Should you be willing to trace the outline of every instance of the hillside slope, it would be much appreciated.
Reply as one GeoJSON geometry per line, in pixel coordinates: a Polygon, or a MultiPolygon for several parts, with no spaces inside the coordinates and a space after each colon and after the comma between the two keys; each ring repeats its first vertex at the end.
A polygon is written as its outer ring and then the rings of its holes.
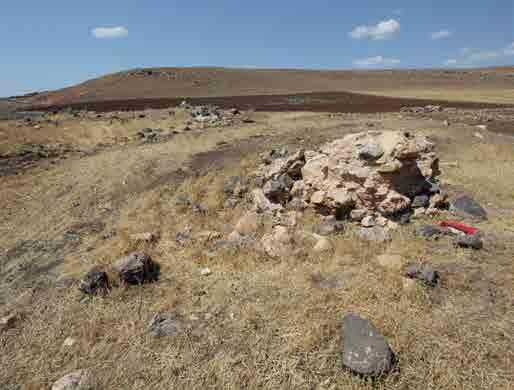
{"type": "Polygon", "coordinates": [[[112,100],[236,96],[245,96],[269,94],[286,94],[316,92],[335,92],[350,91],[402,97],[504,103],[514,103],[514,67],[464,70],[422,70],[344,71],[255,69],[203,68],[163,68],[137,69],[108,75],[67,88],[16,99],[17,106],[44,105],[61,105],[74,103],[112,100]]]}

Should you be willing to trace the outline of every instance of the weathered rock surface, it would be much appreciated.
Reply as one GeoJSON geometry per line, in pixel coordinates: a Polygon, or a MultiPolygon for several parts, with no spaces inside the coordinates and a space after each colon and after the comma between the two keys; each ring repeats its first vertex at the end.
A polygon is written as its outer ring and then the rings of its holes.
{"type": "Polygon", "coordinates": [[[393,369],[395,362],[395,356],[384,337],[380,333],[370,322],[354,314],[349,313],[343,317],[343,341],[342,350],[343,364],[352,371],[362,375],[376,377],[387,374],[393,369]]]}
{"type": "Polygon", "coordinates": [[[135,252],[118,260],[113,266],[120,278],[120,280],[128,284],[142,284],[148,282],[156,281],[158,278],[159,269],[156,263],[154,263],[150,257],[143,253],[135,252]]]}
{"type": "Polygon", "coordinates": [[[107,293],[110,287],[109,279],[105,272],[94,269],[89,271],[80,282],[79,289],[84,293],[90,295],[95,295],[99,293],[107,293]]]}

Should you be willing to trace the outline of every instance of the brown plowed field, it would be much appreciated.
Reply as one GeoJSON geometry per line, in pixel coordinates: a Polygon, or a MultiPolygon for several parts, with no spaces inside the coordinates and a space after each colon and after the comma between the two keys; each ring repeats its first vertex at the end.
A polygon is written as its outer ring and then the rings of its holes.
{"type": "MultiPolygon", "coordinates": [[[[356,113],[394,112],[405,106],[439,105],[449,107],[473,109],[486,108],[497,108],[507,106],[503,105],[490,103],[451,101],[424,99],[397,98],[344,92],[328,92],[322,93],[275,95],[236,96],[218,97],[202,97],[188,98],[187,102],[194,105],[214,105],[224,108],[230,108],[234,107],[244,110],[250,110],[274,112],[287,111],[333,112],[356,113]]],[[[69,107],[100,112],[152,109],[160,109],[179,105],[185,99],[175,98],[165,98],[153,99],[143,98],[138,99],[95,101],[49,106],[36,106],[31,109],[57,110],[65,107],[69,107]]]]}

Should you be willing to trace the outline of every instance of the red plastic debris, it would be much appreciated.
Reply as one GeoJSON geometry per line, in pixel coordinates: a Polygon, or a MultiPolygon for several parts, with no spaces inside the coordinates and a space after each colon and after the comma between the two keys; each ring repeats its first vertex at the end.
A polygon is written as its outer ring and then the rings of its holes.
{"type": "Polygon", "coordinates": [[[472,235],[476,234],[478,231],[478,229],[455,221],[444,221],[440,223],[441,228],[442,227],[450,227],[458,230],[465,233],[465,234],[472,235]]]}

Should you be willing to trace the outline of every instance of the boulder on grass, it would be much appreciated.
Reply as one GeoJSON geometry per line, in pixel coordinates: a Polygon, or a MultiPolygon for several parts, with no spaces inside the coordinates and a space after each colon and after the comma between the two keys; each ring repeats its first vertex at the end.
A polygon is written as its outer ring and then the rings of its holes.
{"type": "Polygon", "coordinates": [[[487,213],[479,203],[469,196],[463,195],[452,201],[451,200],[450,206],[451,210],[465,217],[470,217],[485,220],[487,219],[487,213]]]}
{"type": "Polygon", "coordinates": [[[93,269],[87,273],[81,281],[80,280],[79,290],[86,294],[91,295],[96,295],[99,293],[106,294],[110,288],[110,285],[108,277],[106,273],[97,269],[93,269]]]}
{"type": "Polygon", "coordinates": [[[343,335],[343,343],[342,347],[343,363],[345,367],[358,374],[374,377],[378,377],[386,374],[393,369],[395,362],[395,355],[385,339],[375,327],[368,321],[354,314],[351,313],[344,316],[342,329],[343,335]]]}
{"type": "Polygon", "coordinates": [[[433,267],[427,264],[411,264],[405,269],[405,274],[408,278],[421,280],[430,286],[435,286],[439,280],[439,276],[438,272],[433,269],[433,267]]]}
{"type": "Polygon", "coordinates": [[[122,282],[133,285],[136,284],[141,284],[156,281],[159,275],[159,268],[157,264],[152,261],[151,257],[143,253],[136,252],[117,260],[113,267],[118,274],[122,282]]]}

